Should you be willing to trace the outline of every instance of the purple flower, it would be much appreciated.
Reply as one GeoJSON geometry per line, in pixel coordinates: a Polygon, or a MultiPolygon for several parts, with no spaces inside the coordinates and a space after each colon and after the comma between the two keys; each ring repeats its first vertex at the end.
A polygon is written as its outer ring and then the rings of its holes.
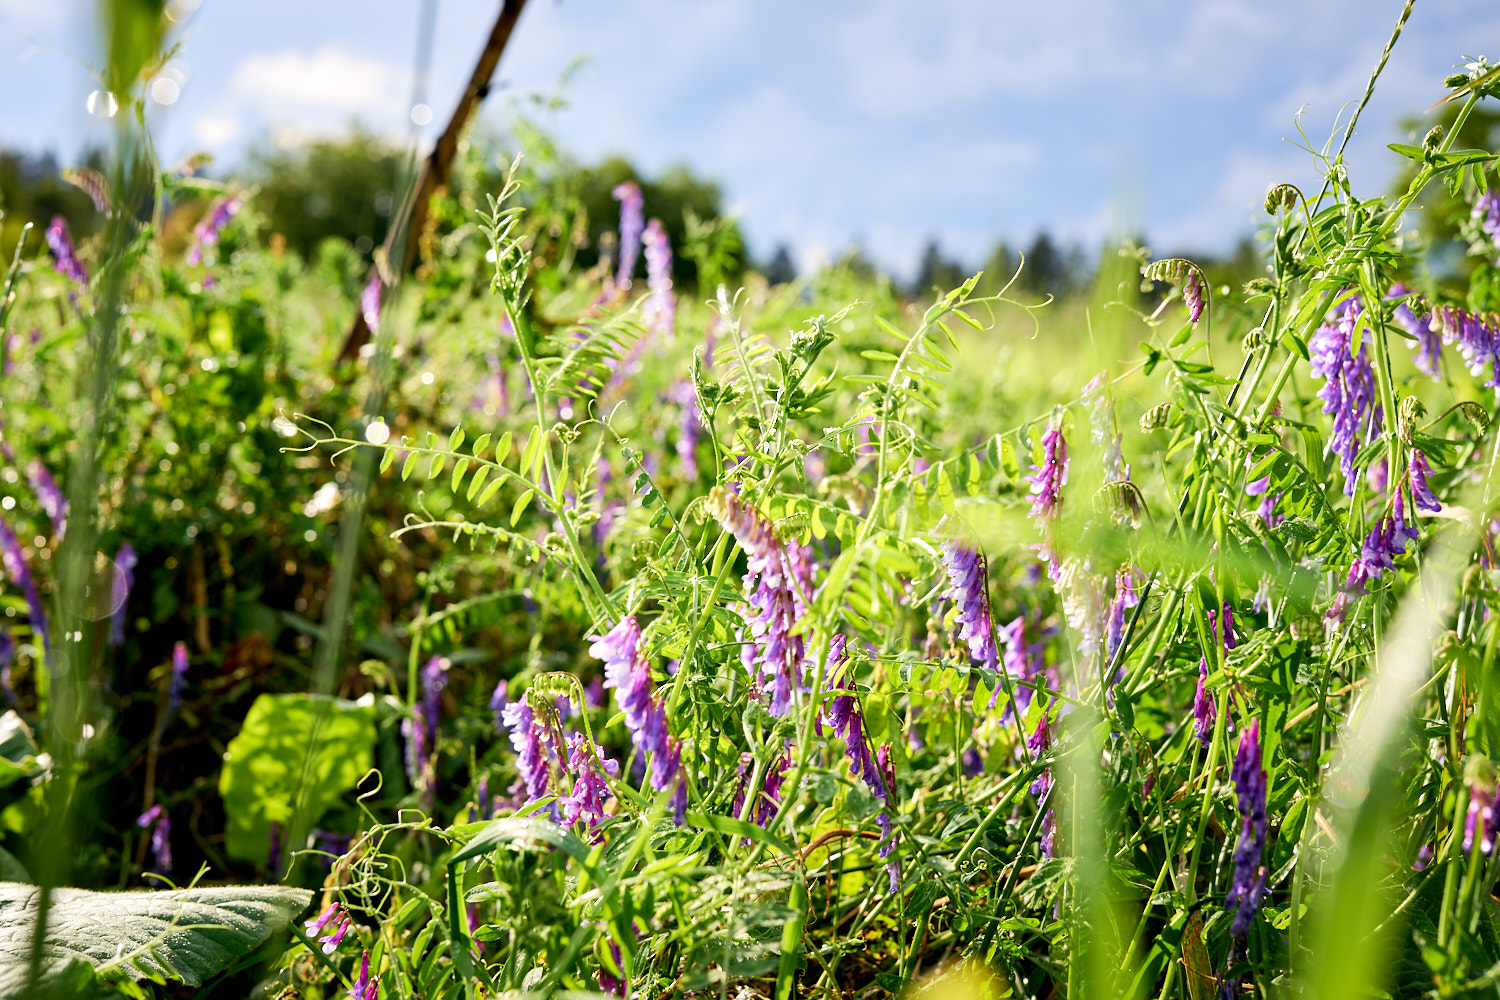
{"type": "Polygon", "coordinates": [[[946,596],[958,606],[955,620],[959,627],[959,639],[966,643],[972,659],[993,668],[997,661],[997,652],[994,644],[991,615],[986,586],[985,560],[977,550],[951,540],[943,543],[943,561],[949,581],[946,596]]]}
{"type": "Polygon", "coordinates": [[[371,278],[361,294],[360,303],[361,314],[372,336],[378,334],[382,295],[382,283],[378,274],[371,278]]]}
{"type": "Polygon", "coordinates": [[[131,544],[127,541],[121,544],[114,561],[117,572],[112,581],[112,601],[114,608],[112,612],[108,643],[111,647],[122,645],[124,640],[124,629],[129,595],[134,583],[134,571],[138,563],[138,558],[131,544]]]}
{"type": "Polygon", "coordinates": [[[1206,657],[1200,658],[1199,676],[1194,699],[1194,733],[1198,738],[1202,747],[1205,751],[1209,748],[1217,717],[1217,707],[1212,695],[1207,689],[1208,669],[1206,657]]]}
{"type": "Polygon", "coordinates": [[[596,831],[604,818],[606,805],[611,795],[605,776],[618,777],[619,771],[618,763],[610,759],[582,733],[569,734],[569,766],[573,776],[573,786],[569,795],[563,798],[564,825],[569,827],[581,820],[586,823],[591,832],[596,831]]]}
{"type": "Polygon", "coordinates": [[[614,689],[634,745],[642,759],[651,756],[650,785],[657,792],[673,789],[671,804],[677,825],[684,823],[686,806],[686,776],[681,767],[681,742],[668,734],[664,701],[653,697],[649,665],[643,650],[639,648],[640,632],[634,616],[626,616],[603,636],[591,636],[590,654],[604,661],[604,687],[614,689]]]}
{"type": "Polygon", "coordinates": [[[1409,476],[1413,499],[1417,509],[1436,513],[1442,509],[1442,504],[1429,487],[1428,478],[1431,470],[1423,452],[1418,449],[1413,451],[1410,463],[1409,476]]]}
{"type": "Polygon", "coordinates": [[[654,218],[646,225],[643,238],[647,269],[648,286],[651,292],[643,307],[643,319],[648,328],[669,336],[674,333],[676,303],[671,276],[672,268],[672,254],[669,240],[659,220],[654,218]]]}
{"type": "Polygon", "coordinates": [[[1394,497],[1392,514],[1379,518],[1363,543],[1360,554],[1351,567],[1344,586],[1326,616],[1342,623],[1350,604],[1360,595],[1366,592],[1365,585],[1379,578],[1387,570],[1394,569],[1394,559],[1404,553],[1409,542],[1419,539],[1419,533],[1405,522],[1404,492],[1397,490],[1394,497]]]}
{"type": "Polygon", "coordinates": [[[1323,403],[1322,412],[1332,416],[1333,431],[1330,443],[1332,449],[1339,457],[1346,495],[1353,496],[1357,485],[1356,458],[1364,443],[1378,435],[1383,425],[1382,413],[1375,401],[1374,371],[1369,360],[1363,331],[1355,344],[1355,331],[1363,310],[1359,296],[1352,295],[1335,307],[1333,320],[1320,326],[1309,342],[1312,371],[1325,381],[1318,394],[1323,403]]]}
{"type": "MultiPolygon", "coordinates": [[[[1032,680],[1044,671],[1045,640],[1029,644],[1026,640],[1024,616],[1020,616],[998,630],[998,634],[1005,648],[1002,663],[1007,674],[1016,682],[1023,684],[1032,680]]],[[[1025,711],[1033,700],[1034,692],[1031,687],[1017,686],[1013,691],[1018,710],[1025,711]]],[[[994,709],[1002,686],[998,684],[991,696],[989,708],[994,709]]],[[[1007,704],[1004,718],[1008,719],[1011,709],[1007,704]]]]}
{"type": "Polygon", "coordinates": [[[170,821],[165,809],[157,803],[138,817],[137,826],[143,829],[151,827],[150,852],[152,856],[152,871],[165,875],[170,873],[173,863],[170,841],[170,821]]]}
{"type": "Polygon", "coordinates": [[[88,274],[77,256],[71,240],[67,222],[61,215],[55,215],[45,233],[45,238],[54,258],[56,271],[71,279],[81,285],[87,285],[89,280],[88,274]]]}
{"type": "Polygon", "coordinates": [[[207,212],[194,229],[194,241],[187,251],[185,257],[187,263],[192,266],[198,266],[202,261],[204,251],[216,245],[222,230],[238,211],[242,200],[237,194],[223,198],[207,212]]]}
{"type": "Polygon", "coordinates": [[[0,559],[12,583],[21,589],[26,600],[34,638],[39,637],[48,656],[51,652],[48,621],[19,541],[9,525],[0,520],[0,559]]]}
{"type": "MultiPolygon", "coordinates": [[[[548,758],[547,740],[536,720],[534,711],[529,704],[529,691],[503,709],[504,724],[509,731],[512,745],[518,755],[517,768],[529,802],[537,801],[549,795],[550,772],[548,758]]],[[[555,804],[552,811],[556,812],[555,804]]]]}
{"type": "Polygon", "coordinates": [[[1476,201],[1472,210],[1472,217],[1480,223],[1481,231],[1490,237],[1496,248],[1500,250],[1500,189],[1488,188],[1476,201]]]}
{"type": "Polygon", "coordinates": [[[1462,847],[1465,853],[1470,853],[1477,841],[1481,854],[1488,855],[1494,850],[1496,827],[1497,787],[1493,777],[1475,769],[1465,776],[1469,790],[1469,800],[1466,815],[1462,847]]]}
{"type": "Polygon", "coordinates": [[[1124,637],[1126,610],[1138,606],[1140,598],[1136,590],[1135,571],[1127,566],[1116,571],[1115,594],[1109,607],[1106,641],[1107,657],[1112,660],[1124,637]]]}
{"type": "Polygon", "coordinates": [[[16,650],[15,641],[8,628],[0,624],[0,690],[12,708],[19,710],[19,702],[12,684],[11,673],[11,666],[16,650]]]}
{"type": "Polygon", "coordinates": [[[634,181],[627,181],[615,186],[612,196],[621,203],[620,220],[620,255],[616,283],[620,286],[628,286],[633,275],[640,250],[642,232],[644,228],[643,213],[643,198],[640,187],[634,181]]]}
{"type": "Polygon", "coordinates": [[[794,691],[800,684],[805,648],[803,635],[793,633],[794,624],[807,612],[806,602],[812,596],[812,570],[810,550],[796,541],[779,542],[770,524],[755,510],[742,503],[732,489],[717,485],[709,494],[708,510],[736,539],[747,556],[747,571],[742,581],[750,614],[747,623],[753,642],[746,645],[743,655],[747,667],[759,666],[760,675],[772,681],[772,694],[769,710],[775,716],[785,716],[790,710],[794,691]]]}
{"type": "MultiPolygon", "coordinates": [[[[843,740],[853,775],[865,781],[871,792],[878,798],[885,799],[888,795],[865,738],[862,713],[857,696],[850,694],[839,694],[832,698],[827,718],[837,738],[843,740]]],[[[838,633],[831,641],[828,656],[828,670],[841,688],[847,679],[844,675],[846,637],[838,633]]]]}
{"type": "Polygon", "coordinates": [[[172,662],[171,675],[169,683],[167,704],[158,727],[158,734],[164,730],[179,710],[186,681],[186,675],[189,668],[189,658],[186,643],[179,641],[174,644],[172,662]]]}
{"type": "MultiPolygon", "coordinates": [[[[1033,731],[1027,738],[1026,747],[1034,761],[1040,760],[1049,749],[1052,741],[1047,712],[1043,711],[1033,731]]],[[[1044,857],[1054,857],[1056,819],[1055,810],[1050,807],[1043,819],[1043,834],[1040,847],[1044,857]]],[[[1053,778],[1051,767],[1043,768],[1028,790],[1040,802],[1045,799],[1053,787],[1053,778]]]]}
{"type": "Polygon", "coordinates": [[[422,697],[421,709],[429,738],[435,742],[436,735],[441,713],[441,695],[446,686],[447,672],[450,665],[448,660],[441,656],[432,656],[422,670],[420,677],[422,697]]]}
{"type": "Polygon", "coordinates": [[[508,695],[508,683],[503,678],[497,684],[488,704],[493,715],[497,731],[503,732],[506,728],[503,716],[504,711],[510,703],[508,695]]]}
{"type": "Polygon", "coordinates": [[[369,971],[369,952],[364,951],[362,958],[360,975],[353,986],[347,991],[347,995],[353,1000],[378,1000],[378,979],[371,978],[369,971]]]}
{"type": "Polygon", "coordinates": [[[1433,309],[1429,319],[1432,328],[1438,332],[1444,344],[1453,344],[1473,376],[1483,375],[1488,367],[1489,377],[1485,385],[1500,394],[1500,333],[1492,323],[1468,311],[1453,306],[1444,306],[1433,309]]]}
{"type": "MultiPolygon", "coordinates": [[[[602,992],[611,993],[623,998],[627,991],[627,983],[623,977],[617,978],[601,962],[598,974],[598,984],[602,992]]],[[[618,945],[610,940],[609,947],[611,955],[617,967],[623,971],[623,965],[621,953],[618,945]]]]}
{"type": "Polygon", "coordinates": [[[43,510],[52,522],[55,536],[60,539],[65,531],[69,504],[58,485],[50,473],[39,459],[33,458],[28,465],[27,473],[29,483],[43,510]]]}
{"type": "Polygon", "coordinates": [[[1067,481],[1069,460],[1066,442],[1062,431],[1060,416],[1051,421],[1042,436],[1043,463],[1040,467],[1031,465],[1032,473],[1023,479],[1030,484],[1030,492],[1033,496],[1031,516],[1050,520],[1055,518],[1061,499],[1061,488],[1067,481]]]}
{"type": "Polygon", "coordinates": [[[351,922],[349,917],[338,902],[333,902],[318,917],[305,923],[305,927],[309,936],[332,927],[336,928],[318,937],[318,941],[322,946],[321,950],[327,955],[332,955],[336,950],[349,929],[351,922]]]}
{"type": "MultiPolygon", "coordinates": [[[[1261,478],[1247,483],[1243,491],[1248,495],[1262,497],[1257,509],[1257,514],[1267,528],[1275,528],[1284,518],[1276,512],[1276,508],[1281,497],[1280,493],[1270,494],[1270,474],[1261,478]]],[[[1255,461],[1255,456],[1247,457],[1247,466],[1255,461]]]]}
{"type": "MultiPolygon", "coordinates": [[[[1432,326],[1432,316],[1418,316],[1407,303],[1403,302],[1394,307],[1393,321],[1413,338],[1416,352],[1414,363],[1418,370],[1436,380],[1441,376],[1441,339],[1432,326]]],[[[1390,289],[1386,298],[1397,298],[1410,294],[1410,290],[1404,284],[1396,283],[1390,289]]]]}
{"type": "Polygon", "coordinates": [[[682,479],[687,482],[696,482],[699,472],[696,457],[697,449],[703,426],[699,413],[696,395],[692,382],[686,379],[680,381],[673,395],[674,401],[681,407],[681,422],[676,443],[676,450],[681,466],[682,479]]]}
{"type": "Polygon", "coordinates": [[[1230,931],[1233,938],[1243,939],[1265,893],[1267,872],[1261,863],[1267,837],[1266,776],[1262,767],[1258,719],[1252,719],[1241,735],[1232,770],[1242,825],[1240,837],[1233,852],[1233,877],[1225,906],[1236,909],[1230,931]]]}
{"type": "Polygon", "coordinates": [[[1182,288],[1185,304],[1188,310],[1190,323],[1196,324],[1201,317],[1204,310],[1204,301],[1203,292],[1197,268],[1189,267],[1182,288]]]}

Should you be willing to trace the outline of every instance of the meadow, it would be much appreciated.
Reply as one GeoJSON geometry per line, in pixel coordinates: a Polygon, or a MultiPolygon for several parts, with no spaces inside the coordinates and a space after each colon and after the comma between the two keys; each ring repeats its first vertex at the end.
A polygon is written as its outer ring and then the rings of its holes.
{"type": "Polygon", "coordinates": [[[0,995],[395,999],[586,995],[723,997],[1473,997],[1499,992],[1500,570],[1500,189],[1494,128],[1500,73],[1480,58],[1433,88],[1443,123],[1386,154],[1405,170],[1394,192],[1359,198],[1342,152],[1363,101],[1310,156],[1325,182],[1306,192],[1268,176],[1257,276],[1231,284],[1132,242],[1106,245],[1086,290],[1054,300],[1025,283],[1025,265],[915,292],[851,259],[782,283],[745,268],[732,221],[652,216],[636,180],[611,185],[603,237],[575,173],[539,131],[518,128],[519,148],[466,140],[405,258],[335,240],[289,246],[260,187],[157,161],[140,110],[161,31],[120,13],[104,81],[122,107],[109,162],[64,174],[90,200],[90,231],[9,212],[0,230],[14,250],[0,295],[0,690],[0,995]]]}

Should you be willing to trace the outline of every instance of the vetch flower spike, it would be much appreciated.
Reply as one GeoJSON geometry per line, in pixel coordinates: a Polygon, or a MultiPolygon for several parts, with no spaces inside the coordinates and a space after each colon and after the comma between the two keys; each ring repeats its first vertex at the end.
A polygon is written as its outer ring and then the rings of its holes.
{"type": "Polygon", "coordinates": [[[1226,906],[1235,909],[1230,931],[1233,938],[1243,939],[1265,893],[1267,872],[1262,862],[1267,837],[1266,776],[1262,767],[1258,719],[1253,719],[1242,732],[1232,768],[1232,778],[1236,789],[1238,810],[1241,818],[1241,833],[1233,853],[1233,874],[1226,906]]]}

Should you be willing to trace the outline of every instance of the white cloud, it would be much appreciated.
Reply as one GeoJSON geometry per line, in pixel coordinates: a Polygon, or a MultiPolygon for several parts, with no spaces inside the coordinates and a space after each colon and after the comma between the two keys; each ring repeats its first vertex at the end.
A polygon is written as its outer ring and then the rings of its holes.
{"type": "Polygon", "coordinates": [[[307,114],[364,115],[377,117],[402,116],[405,110],[406,84],[403,73],[385,61],[327,45],[309,53],[291,49],[248,55],[237,64],[230,83],[230,92],[272,119],[299,118],[307,114]]]}
{"type": "Polygon", "coordinates": [[[215,150],[226,146],[238,138],[241,132],[241,122],[236,116],[222,114],[206,114],[195,118],[191,124],[191,129],[194,140],[206,149],[215,150]]]}

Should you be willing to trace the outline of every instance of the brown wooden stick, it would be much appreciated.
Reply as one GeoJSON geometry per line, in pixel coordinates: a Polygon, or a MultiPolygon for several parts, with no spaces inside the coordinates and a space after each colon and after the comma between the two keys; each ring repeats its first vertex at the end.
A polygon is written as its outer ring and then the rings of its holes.
{"type": "MultiPolygon", "coordinates": [[[[488,93],[491,79],[523,8],[527,0],[504,0],[503,5],[461,97],[429,156],[425,159],[410,197],[388,232],[382,250],[392,275],[403,273],[415,265],[421,235],[426,223],[430,199],[438,187],[448,182],[461,135],[473,113],[488,93]]],[[[338,355],[337,364],[352,360],[369,340],[370,332],[361,309],[356,309],[354,322],[338,355]]],[[[372,267],[370,278],[379,272],[372,267]]]]}

